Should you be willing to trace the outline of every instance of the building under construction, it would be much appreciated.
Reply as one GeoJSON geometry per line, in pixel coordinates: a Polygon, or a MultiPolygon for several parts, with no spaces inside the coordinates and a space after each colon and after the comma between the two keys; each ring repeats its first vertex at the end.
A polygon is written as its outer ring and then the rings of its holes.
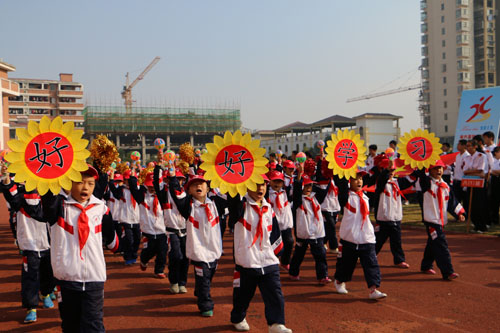
{"type": "Polygon", "coordinates": [[[239,107],[216,108],[202,107],[144,107],[106,106],[88,106],[84,108],[85,132],[87,137],[91,138],[99,134],[104,134],[114,141],[118,148],[126,151],[133,150],[141,151],[144,161],[149,156],[156,154],[153,142],[155,138],[161,138],[165,140],[167,149],[175,149],[183,143],[189,142],[196,147],[200,147],[209,142],[213,142],[213,135],[223,135],[226,130],[233,131],[241,129],[240,111],[239,107]]]}

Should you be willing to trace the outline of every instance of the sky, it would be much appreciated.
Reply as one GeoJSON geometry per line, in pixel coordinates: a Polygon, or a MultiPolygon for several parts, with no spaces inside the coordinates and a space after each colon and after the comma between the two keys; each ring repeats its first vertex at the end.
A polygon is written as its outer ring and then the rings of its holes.
{"type": "Polygon", "coordinates": [[[331,0],[175,0],[129,1],[125,0],[47,1],[1,0],[0,5],[0,58],[17,68],[9,77],[58,79],[58,73],[74,73],[73,80],[84,84],[86,102],[93,105],[122,103],[120,94],[128,71],[132,80],[157,56],[162,57],[160,61],[133,90],[133,99],[140,105],[238,105],[241,109],[241,119],[244,127],[257,130],[274,129],[296,121],[311,123],[335,114],[351,117],[368,112],[391,113],[405,117],[399,122],[403,132],[420,127],[418,112],[418,90],[406,92],[354,103],[345,103],[348,98],[419,83],[420,45],[420,14],[418,1],[384,0],[335,1],[331,0]]]}

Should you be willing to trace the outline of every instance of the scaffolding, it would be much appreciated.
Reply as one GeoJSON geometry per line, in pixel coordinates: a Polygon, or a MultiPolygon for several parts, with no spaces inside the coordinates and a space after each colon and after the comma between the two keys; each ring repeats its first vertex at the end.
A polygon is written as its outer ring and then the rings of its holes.
{"type": "Polygon", "coordinates": [[[128,113],[124,106],[86,106],[83,112],[85,121],[85,132],[87,135],[104,134],[130,134],[151,135],[155,134],[184,135],[223,134],[226,130],[233,131],[241,128],[240,112],[240,108],[216,108],[194,107],[132,107],[128,113]]]}

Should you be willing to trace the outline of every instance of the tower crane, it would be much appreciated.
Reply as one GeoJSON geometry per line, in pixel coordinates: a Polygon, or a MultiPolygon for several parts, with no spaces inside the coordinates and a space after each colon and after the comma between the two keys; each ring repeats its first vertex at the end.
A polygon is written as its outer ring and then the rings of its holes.
{"type": "Polygon", "coordinates": [[[125,106],[127,114],[128,113],[132,112],[131,111],[133,101],[132,98],[132,90],[135,85],[141,80],[142,80],[147,73],[157,64],[160,59],[160,57],[156,56],[152,61],[142,72],[130,85],[129,82],[129,74],[127,71],[126,78],[126,83],[121,94],[124,101],[125,106]]]}
{"type": "Polygon", "coordinates": [[[414,85],[406,86],[395,89],[385,91],[366,95],[363,95],[358,97],[347,99],[346,103],[354,102],[364,100],[370,99],[387,95],[403,92],[422,88],[422,84],[416,84],[414,85]]]}

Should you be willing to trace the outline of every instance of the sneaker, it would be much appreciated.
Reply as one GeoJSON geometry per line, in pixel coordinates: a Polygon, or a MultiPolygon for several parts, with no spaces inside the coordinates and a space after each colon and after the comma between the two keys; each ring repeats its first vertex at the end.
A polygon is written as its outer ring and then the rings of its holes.
{"type": "Polygon", "coordinates": [[[201,316],[204,317],[212,317],[213,315],[213,310],[209,310],[207,311],[201,312],[201,316]]]}
{"type": "Polygon", "coordinates": [[[459,277],[459,274],[457,273],[453,273],[449,275],[446,279],[451,281],[452,280],[453,280],[459,277]]]}
{"type": "Polygon", "coordinates": [[[53,308],[54,306],[53,302],[50,296],[50,293],[49,295],[43,296],[42,295],[43,304],[43,308],[53,308]]]}
{"type": "Polygon", "coordinates": [[[298,276],[289,275],[290,279],[290,280],[295,281],[299,281],[300,279],[300,277],[298,276]]]}
{"type": "Polygon", "coordinates": [[[435,270],[431,268],[431,269],[423,270],[421,271],[425,274],[434,275],[436,275],[436,271],[435,270]]]}
{"type": "Polygon", "coordinates": [[[268,332],[271,333],[292,333],[292,330],[286,327],[282,324],[276,324],[276,323],[271,326],[269,326],[269,328],[268,332]]]}
{"type": "Polygon", "coordinates": [[[187,293],[187,288],[184,286],[179,286],[179,293],[183,294],[186,293],[187,293]]]}
{"type": "Polygon", "coordinates": [[[326,277],[324,278],[319,281],[319,284],[324,285],[331,283],[333,281],[328,277],[326,277]]]}
{"type": "Polygon", "coordinates": [[[156,273],[154,274],[155,278],[161,279],[165,279],[166,277],[167,276],[163,273],[156,273]]]}
{"type": "Polygon", "coordinates": [[[52,300],[54,300],[52,301],[56,300],[56,297],[55,292],[50,293],[49,295],[51,299],[52,300]]]}
{"type": "Polygon", "coordinates": [[[180,291],[178,284],[172,284],[169,289],[172,294],[178,294],[180,291]]]}
{"type": "Polygon", "coordinates": [[[24,323],[32,323],[37,321],[37,313],[36,309],[29,309],[27,312],[27,314],[24,320],[24,323]]]}
{"type": "Polygon", "coordinates": [[[250,329],[250,327],[246,320],[246,318],[245,318],[239,323],[233,323],[234,328],[238,331],[249,331],[250,329]]]}
{"type": "Polygon", "coordinates": [[[334,282],[334,285],[337,291],[337,293],[342,294],[348,294],[348,292],[345,285],[345,282],[339,283],[336,279],[334,282]]]}
{"type": "Polygon", "coordinates": [[[410,266],[409,264],[405,262],[402,262],[396,265],[397,266],[401,268],[407,269],[411,267],[410,266]]]}
{"type": "Polygon", "coordinates": [[[371,291],[369,295],[369,299],[379,299],[387,297],[387,294],[383,293],[376,289],[375,289],[371,291]]]}
{"type": "Polygon", "coordinates": [[[289,271],[290,265],[288,264],[289,265],[285,265],[281,264],[280,267],[287,271],[289,271]]]}
{"type": "Polygon", "coordinates": [[[140,264],[140,270],[142,271],[146,271],[148,264],[143,264],[141,261],[140,264]]]}
{"type": "Polygon", "coordinates": [[[136,263],[136,259],[130,259],[125,261],[125,265],[129,266],[134,264],[136,263]]]}
{"type": "Polygon", "coordinates": [[[338,254],[338,248],[334,248],[336,249],[329,249],[328,251],[329,253],[338,254]]]}

